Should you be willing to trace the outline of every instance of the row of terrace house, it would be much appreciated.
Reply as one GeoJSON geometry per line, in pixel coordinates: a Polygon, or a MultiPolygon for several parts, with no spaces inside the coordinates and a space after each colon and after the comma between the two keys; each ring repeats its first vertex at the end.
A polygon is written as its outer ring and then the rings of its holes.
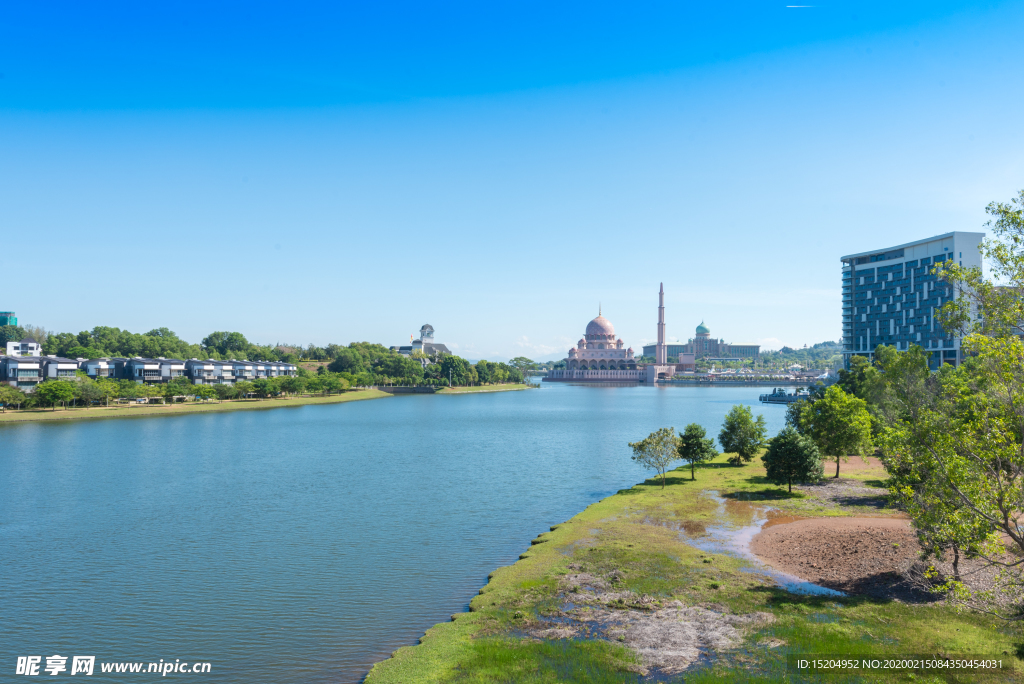
{"type": "Polygon", "coordinates": [[[53,356],[0,356],[0,381],[25,391],[32,391],[37,384],[46,380],[65,379],[74,379],[79,369],[79,361],[53,356]]]}
{"type": "Polygon", "coordinates": [[[132,358],[66,359],[53,356],[0,356],[0,378],[6,383],[25,391],[33,391],[36,385],[44,380],[61,378],[74,379],[79,369],[92,379],[133,380],[140,383],[164,383],[184,376],[195,384],[233,384],[238,381],[293,376],[297,375],[297,366],[288,363],[229,360],[225,361],[192,359],[188,360],[161,358],[132,358]]]}

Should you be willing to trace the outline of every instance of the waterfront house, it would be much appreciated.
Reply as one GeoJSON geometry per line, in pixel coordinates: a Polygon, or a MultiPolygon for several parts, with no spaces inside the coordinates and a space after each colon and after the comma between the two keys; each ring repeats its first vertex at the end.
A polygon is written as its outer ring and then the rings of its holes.
{"type": "Polygon", "coordinates": [[[159,357],[155,359],[137,357],[126,360],[124,373],[126,377],[140,383],[167,382],[185,374],[185,361],[177,359],[170,359],[159,357]]]}
{"type": "Polygon", "coordinates": [[[125,366],[128,360],[125,358],[115,357],[113,358],[103,358],[84,360],[79,362],[80,369],[84,371],[88,377],[95,380],[99,378],[117,380],[125,377],[125,366]]]}
{"type": "Polygon", "coordinates": [[[3,382],[24,392],[30,392],[34,390],[35,386],[43,380],[43,363],[41,358],[37,356],[31,357],[11,356],[0,357],[0,376],[3,382]]]}
{"type": "Polygon", "coordinates": [[[5,356],[0,358],[0,379],[5,383],[27,393],[33,392],[38,384],[46,380],[54,380],[58,379],[76,380],[78,368],[78,361],[55,356],[5,356]]]}

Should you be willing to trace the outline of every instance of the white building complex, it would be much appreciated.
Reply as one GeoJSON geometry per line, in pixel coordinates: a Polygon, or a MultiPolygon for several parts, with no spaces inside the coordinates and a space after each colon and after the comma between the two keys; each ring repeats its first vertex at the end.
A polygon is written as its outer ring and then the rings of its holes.
{"type": "Polygon", "coordinates": [[[842,256],[843,355],[847,367],[852,356],[860,355],[872,360],[876,346],[882,344],[905,350],[913,344],[923,347],[929,354],[930,368],[936,369],[944,363],[956,365],[962,360],[959,338],[947,333],[935,319],[935,312],[954,297],[953,289],[930,273],[935,264],[954,259],[962,267],[982,267],[979,245],[985,234],[972,232],[952,232],[906,244],[842,256]]]}

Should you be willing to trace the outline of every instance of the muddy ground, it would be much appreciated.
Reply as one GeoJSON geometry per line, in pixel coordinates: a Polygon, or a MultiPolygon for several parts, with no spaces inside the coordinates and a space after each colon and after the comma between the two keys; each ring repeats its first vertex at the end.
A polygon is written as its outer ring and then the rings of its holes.
{"type": "Polygon", "coordinates": [[[771,622],[775,619],[769,613],[731,614],[723,608],[716,610],[695,606],[684,606],[679,600],[662,600],[616,588],[617,570],[604,577],[580,571],[578,566],[570,565],[571,572],[560,580],[561,597],[565,602],[562,609],[537,621],[528,631],[535,637],[547,639],[578,638],[602,638],[628,646],[638,654],[642,661],[641,673],[648,674],[653,670],[663,675],[672,675],[684,671],[704,655],[737,647],[742,643],[746,632],[771,622]]]}
{"type": "Polygon", "coordinates": [[[889,518],[813,518],[777,525],[766,526],[751,542],[751,550],[766,563],[778,569],[819,585],[853,594],[868,595],[916,602],[932,599],[904,576],[918,559],[920,552],[917,538],[908,520],[889,518]]]}

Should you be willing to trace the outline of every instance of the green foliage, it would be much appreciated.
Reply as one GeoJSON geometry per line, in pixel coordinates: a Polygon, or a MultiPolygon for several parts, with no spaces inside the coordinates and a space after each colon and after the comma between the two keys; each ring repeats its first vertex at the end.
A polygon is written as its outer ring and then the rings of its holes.
{"type": "Polygon", "coordinates": [[[945,330],[965,336],[961,345],[968,358],[958,369],[944,364],[937,373],[927,373],[925,351],[881,357],[885,391],[878,413],[885,425],[881,439],[893,499],[907,511],[927,552],[941,558],[952,551],[955,572],[939,586],[956,603],[1019,620],[1023,611],[1019,597],[1024,575],[1019,559],[1024,553],[1024,429],[1024,301],[1024,193],[1005,203],[994,202],[987,207],[994,240],[983,240],[981,250],[991,277],[985,278],[980,269],[962,267],[953,259],[938,264],[934,271],[956,295],[935,316],[945,330]],[[980,557],[1000,570],[992,589],[979,592],[960,580],[958,562],[961,555],[980,557]]]}
{"type": "Polygon", "coordinates": [[[65,405],[75,397],[75,383],[65,380],[47,380],[36,386],[35,393],[39,400],[46,405],[53,406],[55,410],[57,404],[65,405]]]}
{"type": "Polygon", "coordinates": [[[6,383],[0,384],[0,402],[3,406],[4,412],[10,404],[20,408],[25,401],[26,397],[24,393],[6,383]]]}
{"type": "Polygon", "coordinates": [[[26,338],[28,336],[23,328],[19,326],[9,325],[0,326],[0,353],[6,353],[6,344],[10,341],[19,341],[26,338]]]}
{"type": "Polygon", "coordinates": [[[832,385],[827,389],[822,398],[804,406],[799,419],[805,433],[813,439],[821,453],[836,460],[836,478],[839,478],[840,460],[848,460],[849,455],[864,455],[872,448],[871,429],[871,420],[864,400],[845,392],[837,385],[832,385]]]}
{"type": "Polygon", "coordinates": [[[820,480],[823,476],[823,466],[819,450],[812,439],[799,433],[790,425],[769,441],[768,448],[762,458],[766,471],[766,480],[778,485],[787,484],[791,493],[793,480],[803,482],[820,480]]]}
{"type": "Polygon", "coordinates": [[[767,430],[763,415],[759,415],[754,419],[750,408],[743,405],[734,405],[726,416],[718,438],[724,452],[734,454],[729,460],[734,465],[739,466],[751,461],[758,452],[765,446],[767,438],[767,430]]]}
{"type": "Polygon", "coordinates": [[[212,386],[219,400],[233,399],[239,396],[239,391],[236,386],[224,384],[218,384],[212,386]]]}
{"type": "Polygon", "coordinates": [[[441,380],[450,380],[452,386],[472,385],[477,383],[478,377],[475,369],[467,360],[457,356],[451,355],[442,357],[440,364],[437,364],[441,380]]]}
{"type": "Polygon", "coordinates": [[[707,438],[705,429],[697,423],[692,423],[687,425],[679,437],[677,450],[679,458],[690,465],[691,473],[691,480],[695,480],[695,465],[712,460],[718,453],[715,448],[713,439],[707,438]]]}
{"type": "Polygon", "coordinates": [[[647,468],[656,470],[662,476],[662,487],[665,488],[665,473],[668,466],[680,458],[677,440],[673,427],[659,429],[640,441],[627,444],[633,451],[632,460],[647,468]]]}

